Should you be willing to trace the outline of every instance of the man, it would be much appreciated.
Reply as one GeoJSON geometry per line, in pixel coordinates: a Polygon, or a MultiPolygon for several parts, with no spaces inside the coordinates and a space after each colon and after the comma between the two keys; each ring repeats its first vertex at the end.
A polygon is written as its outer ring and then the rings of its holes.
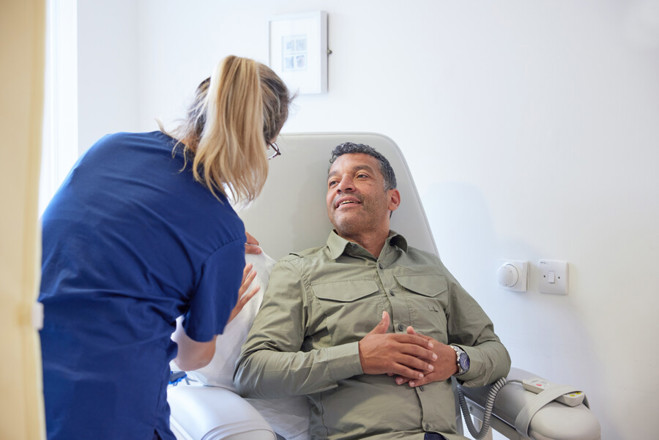
{"type": "Polygon", "coordinates": [[[401,199],[390,164],[380,153],[365,145],[346,143],[334,148],[327,183],[327,212],[334,227],[325,246],[289,255],[278,262],[271,274],[269,287],[241,354],[234,379],[239,392],[251,397],[268,397],[286,395],[307,395],[312,405],[311,437],[337,439],[457,439],[454,399],[450,378],[454,375],[468,386],[486,385],[507,374],[511,365],[508,353],[494,332],[491,321],[436,257],[408,246],[404,238],[389,229],[389,215],[398,208],[401,199]]]}

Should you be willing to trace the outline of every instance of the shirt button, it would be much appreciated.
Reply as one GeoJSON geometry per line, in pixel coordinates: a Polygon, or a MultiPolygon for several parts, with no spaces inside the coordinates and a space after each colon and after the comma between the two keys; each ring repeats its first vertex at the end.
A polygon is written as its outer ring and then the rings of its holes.
{"type": "Polygon", "coordinates": [[[383,267],[382,263],[378,263],[378,265],[379,269],[383,269],[383,267]]]}
{"type": "Polygon", "coordinates": [[[424,430],[428,432],[430,432],[431,429],[429,424],[425,424],[424,426],[424,430]]]}
{"type": "Polygon", "coordinates": [[[395,296],[395,294],[393,290],[390,290],[389,293],[391,296],[395,296]]]}
{"type": "Polygon", "coordinates": [[[423,392],[424,391],[424,387],[422,386],[420,386],[418,387],[420,392],[423,392]]]}
{"type": "Polygon", "coordinates": [[[405,328],[403,324],[398,324],[397,329],[398,327],[398,330],[402,332],[402,330],[403,332],[405,328]]]}

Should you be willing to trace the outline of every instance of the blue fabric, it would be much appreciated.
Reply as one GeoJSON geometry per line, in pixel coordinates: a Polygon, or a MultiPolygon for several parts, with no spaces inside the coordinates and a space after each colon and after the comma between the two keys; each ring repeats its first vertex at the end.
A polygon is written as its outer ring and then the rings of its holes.
{"type": "Polygon", "coordinates": [[[446,440],[446,438],[442,435],[438,433],[430,432],[426,432],[424,436],[424,440],[446,440]]]}
{"type": "Polygon", "coordinates": [[[152,439],[157,432],[163,440],[175,439],[169,428],[169,410],[166,400],[166,388],[170,373],[169,362],[176,355],[176,344],[170,340],[178,316],[185,315],[184,326],[189,337],[198,341],[208,341],[221,332],[236,301],[244,264],[245,227],[228,202],[220,203],[208,190],[193,179],[189,164],[185,171],[182,153],[172,154],[175,140],[159,132],[146,133],[120,133],[103,137],[78,162],[51,202],[42,219],[43,237],[42,276],[39,300],[44,304],[44,325],[41,333],[46,420],[48,439],[152,439]]]}

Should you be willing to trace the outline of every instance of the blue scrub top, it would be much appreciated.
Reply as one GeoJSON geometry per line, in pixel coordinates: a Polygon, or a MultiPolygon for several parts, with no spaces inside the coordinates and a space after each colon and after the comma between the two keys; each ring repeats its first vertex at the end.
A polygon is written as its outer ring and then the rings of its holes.
{"type": "Polygon", "coordinates": [[[177,348],[170,338],[178,316],[183,315],[186,334],[196,341],[208,341],[221,332],[236,301],[244,264],[244,225],[225,198],[218,202],[209,190],[194,180],[188,163],[185,169],[182,152],[172,153],[176,140],[160,132],[146,133],[120,133],[103,137],[79,161],[50,203],[42,219],[43,237],[42,276],[39,300],[44,306],[44,325],[41,333],[46,421],[48,439],[153,439],[155,431],[164,439],[175,439],[169,428],[169,409],[166,399],[170,360],[174,358],[177,348]]]}

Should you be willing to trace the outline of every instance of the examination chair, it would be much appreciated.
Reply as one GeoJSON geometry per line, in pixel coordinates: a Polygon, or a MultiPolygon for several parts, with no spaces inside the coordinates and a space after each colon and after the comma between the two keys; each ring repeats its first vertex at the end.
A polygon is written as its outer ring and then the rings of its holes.
{"type": "MultiPolygon", "coordinates": [[[[277,260],[292,251],[323,245],[332,227],[327,217],[325,202],[325,178],[329,165],[330,152],[336,145],[348,141],[371,145],[387,157],[395,171],[403,202],[391,218],[391,228],[403,234],[411,246],[439,255],[431,231],[411,174],[400,150],[392,140],[379,134],[363,133],[282,134],[277,140],[283,155],[271,161],[269,177],[261,195],[250,206],[238,209],[248,232],[258,239],[265,252],[277,260]]],[[[478,427],[484,426],[483,438],[493,438],[487,431],[488,425],[510,439],[566,439],[593,440],[600,439],[600,424],[588,408],[588,401],[579,388],[553,384],[527,371],[512,368],[506,384],[502,380],[494,386],[478,388],[463,387],[455,381],[457,424],[461,433],[460,405],[472,414],[464,418],[474,438],[478,427]],[[487,415],[489,406],[494,408],[490,419],[487,415]]],[[[253,407],[244,405],[242,398],[224,389],[182,382],[169,387],[168,398],[171,409],[172,429],[179,440],[244,439],[281,439],[253,407]],[[232,426],[242,429],[225,429],[229,413],[232,426]]]]}

